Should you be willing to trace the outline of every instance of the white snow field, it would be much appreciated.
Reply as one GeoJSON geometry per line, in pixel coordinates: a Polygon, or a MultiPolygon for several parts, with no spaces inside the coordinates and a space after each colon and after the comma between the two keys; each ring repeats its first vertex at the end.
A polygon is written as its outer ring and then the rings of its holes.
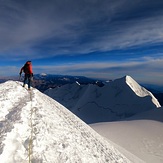
{"type": "MultiPolygon", "coordinates": [[[[22,87],[20,82],[8,81],[0,85],[0,155],[0,163],[70,163],[127,163],[131,162],[104,139],[104,138],[97,133],[90,127],[69,111],[63,106],[54,100],[35,89],[29,91],[22,87]]],[[[149,145],[149,141],[143,143],[147,143],[147,147],[149,145]]],[[[136,156],[134,159],[136,163],[136,156]]]]}
{"type": "Polygon", "coordinates": [[[75,83],[73,84],[68,84],[58,88],[53,89],[49,89],[44,93],[56,100],[70,110],[87,123],[92,123],[113,121],[123,119],[131,116],[141,112],[161,107],[159,103],[155,97],[149,91],[142,87],[133,79],[129,76],[125,76],[125,77],[115,80],[106,84],[102,87],[97,87],[99,86],[90,84],[88,85],[79,85],[75,83]]]}
{"type": "Polygon", "coordinates": [[[136,115],[137,116],[132,117],[125,121],[113,122],[109,122],[93,124],[90,126],[94,129],[100,134],[106,138],[107,138],[109,143],[111,141],[115,143],[116,148],[124,154],[124,155],[128,155],[125,150],[129,151],[133,154],[140,158],[142,160],[147,163],[163,163],[163,107],[161,107],[161,108],[149,111],[144,112],[136,115]]]}

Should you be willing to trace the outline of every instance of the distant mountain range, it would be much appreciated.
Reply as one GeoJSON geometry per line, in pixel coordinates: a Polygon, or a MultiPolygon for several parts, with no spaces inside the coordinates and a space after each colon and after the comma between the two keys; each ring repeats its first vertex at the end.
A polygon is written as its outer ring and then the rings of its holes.
{"type": "Polygon", "coordinates": [[[43,92],[49,88],[53,88],[67,84],[71,84],[77,82],[83,84],[94,84],[98,81],[97,80],[89,78],[82,76],[75,76],[63,75],[59,75],[43,74],[36,74],[34,77],[34,81],[33,86],[43,92]]]}

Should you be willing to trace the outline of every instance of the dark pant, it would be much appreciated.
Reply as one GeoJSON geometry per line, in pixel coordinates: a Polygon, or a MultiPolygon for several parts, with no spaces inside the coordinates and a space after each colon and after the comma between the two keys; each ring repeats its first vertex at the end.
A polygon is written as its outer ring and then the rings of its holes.
{"type": "Polygon", "coordinates": [[[32,80],[32,74],[25,74],[24,81],[24,85],[22,86],[25,86],[26,82],[28,84],[28,88],[30,88],[32,80]]]}

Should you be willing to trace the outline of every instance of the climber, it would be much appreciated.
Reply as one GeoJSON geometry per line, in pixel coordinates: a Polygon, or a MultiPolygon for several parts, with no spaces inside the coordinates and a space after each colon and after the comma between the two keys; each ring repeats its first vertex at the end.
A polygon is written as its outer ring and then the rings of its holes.
{"type": "Polygon", "coordinates": [[[24,88],[26,83],[28,84],[28,90],[30,90],[32,79],[33,81],[33,74],[32,65],[31,61],[27,61],[23,67],[21,69],[19,75],[20,73],[20,78],[23,71],[25,75],[24,77],[23,86],[24,88]]]}

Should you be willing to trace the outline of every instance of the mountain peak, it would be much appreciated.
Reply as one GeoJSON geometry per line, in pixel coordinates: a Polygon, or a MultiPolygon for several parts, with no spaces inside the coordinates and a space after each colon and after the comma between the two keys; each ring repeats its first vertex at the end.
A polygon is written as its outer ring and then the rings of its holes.
{"type": "Polygon", "coordinates": [[[119,79],[116,79],[121,81],[122,82],[118,84],[124,85],[123,84],[124,81],[130,88],[131,88],[133,92],[135,92],[136,95],[140,97],[151,96],[154,100],[156,104],[157,102],[156,106],[161,107],[160,105],[151,92],[146,89],[136,82],[131,76],[127,75],[119,79]]]}
{"type": "Polygon", "coordinates": [[[128,75],[122,78],[117,79],[108,83],[102,87],[95,85],[81,85],[78,87],[72,84],[66,85],[59,88],[49,90],[49,91],[44,92],[48,95],[55,99],[70,110],[87,123],[94,123],[106,121],[113,121],[121,119],[127,118],[138,113],[153,109],[160,107],[158,100],[147,90],[139,85],[133,78],[128,75]]]}
{"type": "Polygon", "coordinates": [[[143,97],[147,95],[148,94],[149,95],[148,91],[143,87],[138,84],[132,77],[127,75],[128,76],[125,76],[126,83],[138,96],[143,97]]]}
{"type": "Polygon", "coordinates": [[[16,162],[35,162],[39,163],[44,162],[48,163],[53,162],[58,162],[62,163],[69,162],[83,162],[87,163],[91,162],[95,163],[102,162],[121,162],[125,163],[129,162],[124,156],[115,149],[105,140],[98,134],[73,114],[64,107],[54,100],[35,89],[28,91],[24,88],[23,88],[19,82],[9,81],[0,85],[0,107],[1,105],[0,114],[0,128],[1,136],[0,151],[0,158],[1,162],[13,163],[16,162]]]}
{"type": "Polygon", "coordinates": [[[124,83],[122,82],[129,83],[135,83],[139,84],[131,77],[132,76],[126,75],[124,77],[116,79],[115,81],[118,80],[118,81],[124,83]]]}

